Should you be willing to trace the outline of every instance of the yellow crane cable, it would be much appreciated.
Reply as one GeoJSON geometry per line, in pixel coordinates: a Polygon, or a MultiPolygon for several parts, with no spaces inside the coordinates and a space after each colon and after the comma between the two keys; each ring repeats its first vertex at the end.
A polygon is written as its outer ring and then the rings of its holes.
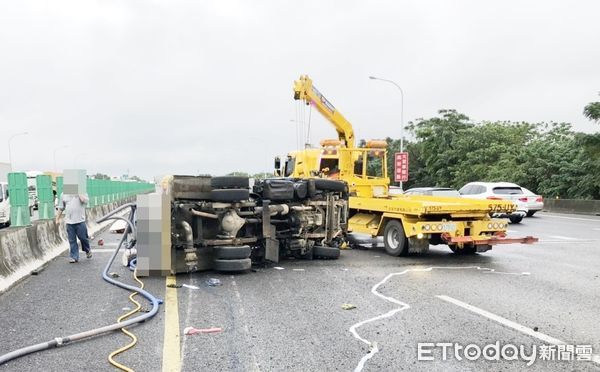
{"type": "MultiPolygon", "coordinates": [[[[108,359],[111,364],[117,368],[127,372],[134,372],[134,370],[115,361],[113,357],[131,348],[136,345],[137,341],[137,337],[126,329],[121,327],[122,332],[131,338],[131,342],[127,345],[119,349],[114,351],[109,355],[108,359]]],[[[130,316],[138,312],[141,308],[141,304],[134,299],[138,292],[132,292],[129,297],[129,300],[135,304],[136,308],[125,314],[119,317],[117,321],[119,323],[130,316]]],[[[134,278],[140,285],[140,289],[144,289],[144,283],[138,279],[137,274],[137,267],[134,271],[134,278]]]]}

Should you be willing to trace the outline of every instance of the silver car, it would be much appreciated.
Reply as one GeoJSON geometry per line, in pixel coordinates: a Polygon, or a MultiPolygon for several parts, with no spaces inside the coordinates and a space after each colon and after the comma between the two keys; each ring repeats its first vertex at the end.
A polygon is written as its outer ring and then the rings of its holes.
{"type": "Polygon", "coordinates": [[[471,182],[462,187],[459,191],[464,198],[500,200],[512,200],[517,206],[517,210],[509,215],[496,217],[508,217],[511,223],[520,223],[529,211],[526,203],[527,199],[525,196],[521,187],[513,183],[503,182],[471,182]]]}
{"type": "Polygon", "coordinates": [[[521,187],[523,191],[524,198],[526,198],[526,203],[528,208],[527,217],[531,217],[537,212],[541,211],[544,207],[543,196],[535,194],[529,190],[525,188],[521,187]]]}

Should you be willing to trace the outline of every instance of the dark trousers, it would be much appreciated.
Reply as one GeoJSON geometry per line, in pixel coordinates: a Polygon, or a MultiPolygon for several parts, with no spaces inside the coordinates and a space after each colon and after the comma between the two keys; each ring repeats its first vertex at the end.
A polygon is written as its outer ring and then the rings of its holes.
{"type": "Polygon", "coordinates": [[[83,252],[89,252],[90,248],[89,243],[89,239],[87,229],[85,222],[74,224],[66,224],[68,239],[70,247],[70,257],[76,260],[79,260],[79,252],[77,242],[77,237],[81,243],[83,252]]]}

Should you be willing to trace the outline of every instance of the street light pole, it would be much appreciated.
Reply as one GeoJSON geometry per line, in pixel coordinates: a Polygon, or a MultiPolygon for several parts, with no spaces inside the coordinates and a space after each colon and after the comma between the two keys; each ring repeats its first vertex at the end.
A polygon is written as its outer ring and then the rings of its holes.
{"type": "MultiPolygon", "coordinates": [[[[401,96],[401,121],[400,144],[400,151],[404,153],[404,145],[403,147],[404,139],[404,112],[403,114],[404,108],[404,94],[402,88],[395,82],[391,80],[369,76],[369,79],[374,80],[378,80],[390,83],[397,87],[400,92],[401,96]]],[[[399,187],[400,186],[401,190],[403,190],[403,184],[401,180],[399,187]]]]}
{"type": "Polygon", "coordinates": [[[53,154],[54,166],[53,168],[55,172],[57,172],[56,161],[56,153],[58,150],[68,148],[68,146],[66,145],[62,146],[61,146],[54,149],[53,154]]]}
{"type": "Polygon", "coordinates": [[[27,132],[22,132],[12,135],[8,140],[9,159],[9,162],[11,166],[11,170],[14,170],[12,163],[11,144],[11,140],[15,137],[22,135],[26,135],[29,133],[27,132]]]}

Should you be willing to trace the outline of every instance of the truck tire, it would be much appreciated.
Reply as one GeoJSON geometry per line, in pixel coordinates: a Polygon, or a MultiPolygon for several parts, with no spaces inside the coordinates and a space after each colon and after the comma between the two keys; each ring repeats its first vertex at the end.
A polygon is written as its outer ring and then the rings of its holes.
{"type": "Polygon", "coordinates": [[[298,181],[294,183],[294,193],[296,198],[299,199],[304,199],[307,197],[308,191],[308,183],[305,181],[298,181]]]}
{"type": "Polygon", "coordinates": [[[214,270],[222,272],[239,272],[249,270],[251,267],[251,258],[246,258],[244,259],[215,259],[213,262],[213,266],[214,270]]]}
{"type": "Polygon", "coordinates": [[[247,200],[249,199],[249,190],[245,189],[221,189],[217,190],[212,190],[210,194],[210,200],[218,202],[235,202],[247,200]]]}
{"type": "Polygon", "coordinates": [[[313,249],[313,257],[318,258],[334,259],[338,259],[340,255],[340,248],[321,246],[314,246],[313,249]]]}
{"type": "Polygon", "coordinates": [[[408,240],[404,232],[401,222],[397,220],[389,220],[385,226],[383,237],[385,249],[387,254],[393,256],[406,256],[408,253],[408,240]]]}
{"type": "Polygon", "coordinates": [[[215,259],[245,259],[250,257],[251,251],[251,247],[247,245],[242,246],[217,246],[213,247],[213,255],[215,259]]]}
{"type": "Polygon", "coordinates": [[[222,177],[215,177],[211,178],[211,187],[214,189],[241,189],[249,187],[249,178],[240,176],[224,176],[222,177]]]}
{"type": "Polygon", "coordinates": [[[310,199],[314,198],[316,194],[316,189],[315,180],[313,179],[308,179],[307,182],[307,194],[310,199]]]}
{"type": "Polygon", "coordinates": [[[346,191],[346,185],[344,182],[335,180],[327,179],[314,179],[316,189],[319,190],[339,192],[343,192],[346,191]]]}
{"type": "Polygon", "coordinates": [[[511,215],[510,214],[509,219],[512,224],[518,224],[522,221],[523,217],[522,215],[511,215]]]}

